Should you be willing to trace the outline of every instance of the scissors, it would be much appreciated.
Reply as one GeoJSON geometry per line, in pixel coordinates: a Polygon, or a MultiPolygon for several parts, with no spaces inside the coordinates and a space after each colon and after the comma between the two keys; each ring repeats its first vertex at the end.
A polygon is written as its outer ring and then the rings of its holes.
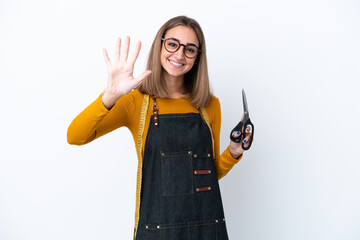
{"type": "Polygon", "coordinates": [[[248,150],[251,146],[253,140],[254,130],[254,126],[250,120],[249,115],[246,97],[244,89],[242,89],[243,106],[244,112],[244,116],[243,118],[236,126],[231,132],[230,137],[231,140],[237,143],[243,142],[242,143],[242,147],[244,150],[248,150]],[[250,140],[249,138],[248,146],[246,148],[245,146],[246,142],[245,144],[243,141],[244,140],[246,135],[245,131],[248,127],[250,128],[249,133],[252,133],[250,140]],[[237,138],[233,137],[233,134],[237,132],[240,132],[240,134],[237,138]]]}

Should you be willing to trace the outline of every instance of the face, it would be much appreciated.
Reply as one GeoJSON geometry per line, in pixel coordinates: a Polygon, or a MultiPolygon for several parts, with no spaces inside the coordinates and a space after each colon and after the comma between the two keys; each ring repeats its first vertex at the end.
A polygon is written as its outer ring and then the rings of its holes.
{"type": "MultiPolygon", "coordinates": [[[[164,46],[164,41],[162,45],[161,55],[160,55],[162,67],[164,68],[166,74],[173,76],[178,77],[184,76],[186,73],[190,71],[193,66],[195,62],[196,58],[189,58],[184,55],[184,46],[180,46],[180,48],[175,52],[171,53],[166,50],[164,46]]],[[[196,35],[195,31],[191,28],[184,26],[178,26],[173,28],[172,28],[167,31],[164,37],[165,39],[172,38],[179,40],[180,43],[185,45],[190,44],[194,44],[199,48],[199,42],[196,35]]]]}

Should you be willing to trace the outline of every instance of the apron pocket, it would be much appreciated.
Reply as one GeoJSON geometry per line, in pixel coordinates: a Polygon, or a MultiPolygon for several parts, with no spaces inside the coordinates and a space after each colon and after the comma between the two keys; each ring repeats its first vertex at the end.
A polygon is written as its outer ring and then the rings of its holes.
{"type": "Polygon", "coordinates": [[[206,221],[200,221],[185,223],[156,224],[146,224],[146,240],[186,240],[190,239],[203,240],[228,240],[224,217],[219,219],[212,220],[206,221]]]}
{"type": "Polygon", "coordinates": [[[205,222],[204,221],[196,223],[190,224],[189,229],[190,239],[203,240],[228,240],[228,238],[225,223],[225,219],[223,218],[219,218],[221,219],[217,219],[205,222]]]}
{"type": "Polygon", "coordinates": [[[193,182],[193,176],[192,155],[192,151],[166,152],[161,151],[161,170],[162,186],[163,196],[171,196],[192,194],[194,193],[193,182]]]}
{"type": "Polygon", "coordinates": [[[217,219],[209,221],[203,221],[195,223],[195,222],[190,224],[189,229],[190,239],[203,240],[228,240],[225,224],[225,219],[223,218],[219,218],[221,219],[217,219]]]}
{"type": "Polygon", "coordinates": [[[160,240],[160,230],[154,229],[150,229],[152,230],[146,230],[146,240],[160,240]]]}
{"type": "Polygon", "coordinates": [[[159,225],[155,224],[147,224],[146,227],[146,239],[149,240],[185,240],[189,239],[189,233],[188,224],[186,223],[171,223],[169,224],[163,224],[159,225]]]}
{"type": "Polygon", "coordinates": [[[212,159],[212,154],[208,152],[195,152],[197,153],[193,153],[194,175],[194,183],[195,191],[200,192],[196,190],[207,186],[208,186],[212,188],[214,182],[217,182],[217,177],[213,157],[212,159]]]}
{"type": "Polygon", "coordinates": [[[222,240],[228,240],[228,236],[226,226],[225,219],[221,219],[223,220],[219,220],[215,225],[216,229],[216,234],[217,238],[215,239],[222,240]]]}

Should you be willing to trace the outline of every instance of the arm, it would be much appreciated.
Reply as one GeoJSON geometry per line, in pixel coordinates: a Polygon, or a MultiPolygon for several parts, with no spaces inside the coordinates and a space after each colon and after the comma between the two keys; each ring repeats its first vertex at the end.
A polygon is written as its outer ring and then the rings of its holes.
{"type": "Polygon", "coordinates": [[[110,111],[103,104],[101,95],[91,104],[84,110],[73,120],[68,129],[67,136],[67,140],[69,144],[82,145],[90,142],[97,138],[110,132],[118,128],[123,126],[127,126],[136,107],[133,95],[133,92],[132,92],[120,98],[110,111]]]}
{"type": "Polygon", "coordinates": [[[214,140],[215,156],[215,165],[217,173],[218,180],[225,176],[232,168],[235,164],[239,162],[243,155],[241,154],[235,158],[231,155],[229,145],[226,150],[220,155],[220,139],[221,117],[221,111],[220,104],[219,100],[214,96],[207,108],[209,109],[208,111],[211,124],[212,131],[214,140]]]}
{"type": "Polygon", "coordinates": [[[143,79],[150,75],[152,71],[146,71],[136,78],[133,77],[133,73],[134,65],[138,56],[141,46],[140,42],[136,45],[134,53],[128,58],[130,40],[129,36],[125,38],[125,46],[120,55],[121,45],[121,38],[117,39],[115,54],[115,60],[112,64],[107,52],[104,48],[103,53],[107,67],[108,77],[106,89],[103,94],[74,119],[68,129],[67,139],[70,144],[75,144],[80,145],[85,144],[117,128],[127,124],[134,110],[134,101],[131,101],[131,90],[135,88],[141,83],[143,79]]]}

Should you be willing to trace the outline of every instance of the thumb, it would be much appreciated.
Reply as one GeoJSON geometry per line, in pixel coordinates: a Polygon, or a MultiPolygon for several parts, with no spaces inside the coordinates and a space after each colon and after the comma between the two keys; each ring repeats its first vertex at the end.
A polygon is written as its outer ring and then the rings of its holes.
{"type": "Polygon", "coordinates": [[[139,85],[145,78],[149,76],[152,72],[151,70],[147,70],[134,79],[136,83],[136,85],[139,85]]]}

